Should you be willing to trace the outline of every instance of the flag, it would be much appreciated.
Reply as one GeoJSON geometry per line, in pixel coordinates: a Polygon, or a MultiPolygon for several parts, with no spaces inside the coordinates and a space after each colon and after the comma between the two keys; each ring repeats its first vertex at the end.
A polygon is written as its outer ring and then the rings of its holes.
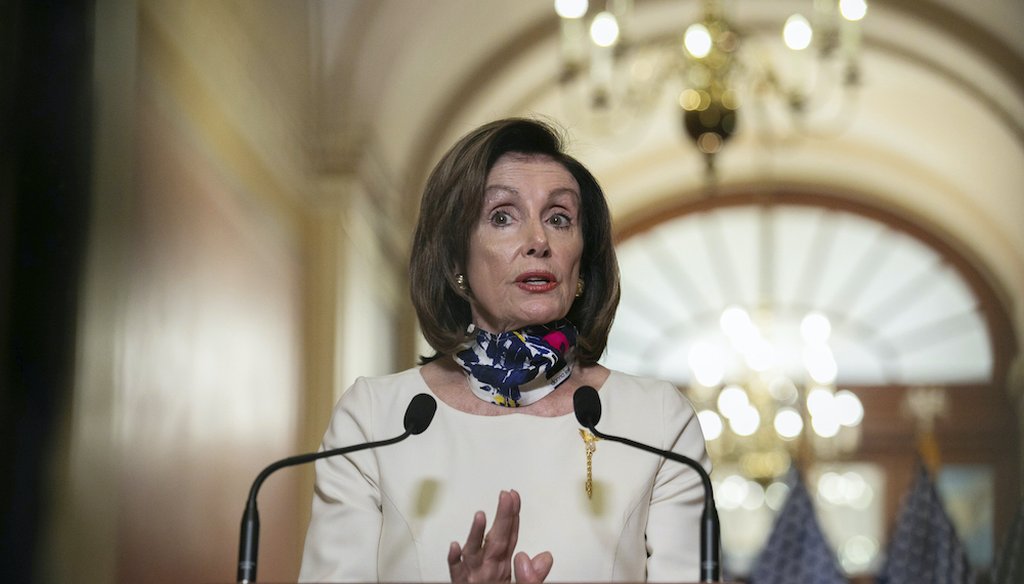
{"type": "Polygon", "coordinates": [[[790,493],[774,524],[766,546],[759,556],[750,577],[751,584],[844,584],[848,581],[838,566],[836,556],[824,536],[816,517],[811,499],[798,472],[795,476],[790,493]]]}
{"type": "Polygon", "coordinates": [[[877,582],[881,584],[967,584],[974,581],[966,553],[945,510],[925,465],[919,463],[915,480],[903,503],[889,546],[886,560],[877,582]]]}
{"type": "Polygon", "coordinates": [[[1018,584],[1024,581],[1024,502],[1021,503],[1011,527],[1003,542],[992,571],[992,584],[1018,584]]]}

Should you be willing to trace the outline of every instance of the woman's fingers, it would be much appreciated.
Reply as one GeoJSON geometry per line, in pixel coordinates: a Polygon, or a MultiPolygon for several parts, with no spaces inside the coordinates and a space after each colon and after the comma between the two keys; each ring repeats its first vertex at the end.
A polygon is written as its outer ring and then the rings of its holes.
{"type": "MultiPolygon", "coordinates": [[[[485,536],[486,516],[481,510],[475,513],[465,544],[461,546],[453,541],[449,548],[447,559],[452,582],[460,583],[469,582],[507,582],[512,578],[512,556],[518,541],[521,498],[517,491],[500,491],[493,523],[485,536]]],[[[526,569],[531,576],[544,572],[537,581],[542,581],[550,567],[544,569],[542,561],[537,569],[532,564],[526,569]]]]}
{"type": "Polygon", "coordinates": [[[513,516],[512,520],[510,540],[508,547],[508,554],[511,555],[515,550],[518,544],[519,525],[520,521],[521,498],[518,492],[514,490],[510,490],[510,495],[513,500],[513,516]]]}
{"type": "Polygon", "coordinates": [[[474,516],[469,533],[462,551],[462,556],[474,556],[483,548],[484,532],[486,525],[486,517],[483,511],[477,511],[474,516]]]}
{"type": "Polygon", "coordinates": [[[462,560],[462,551],[460,545],[456,542],[452,542],[450,546],[447,558],[450,574],[451,582],[455,583],[468,582],[468,577],[467,567],[462,560]]]}
{"type": "Polygon", "coordinates": [[[484,540],[484,556],[486,560],[509,562],[514,548],[514,542],[518,537],[518,519],[520,506],[518,493],[505,491],[501,491],[493,523],[484,540]]]}
{"type": "Polygon", "coordinates": [[[548,575],[553,565],[553,556],[548,552],[543,552],[532,558],[531,558],[524,552],[519,552],[515,557],[513,561],[516,581],[522,583],[540,583],[544,581],[548,575]]]}

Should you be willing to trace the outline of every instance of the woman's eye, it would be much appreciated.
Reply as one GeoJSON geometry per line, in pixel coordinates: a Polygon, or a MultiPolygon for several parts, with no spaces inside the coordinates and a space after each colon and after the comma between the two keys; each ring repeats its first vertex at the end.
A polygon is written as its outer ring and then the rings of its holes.
{"type": "Polygon", "coordinates": [[[504,211],[496,211],[491,214],[490,219],[491,223],[497,225],[502,226],[510,224],[511,217],[508,212],[504,211]]]}
{"type": "Polygon", "coordinates": [[[556,214],[552,215],[548,222],[557,227],[567,227],[571,225],[571,218],[567,214],[561,213],[556,214]]]}

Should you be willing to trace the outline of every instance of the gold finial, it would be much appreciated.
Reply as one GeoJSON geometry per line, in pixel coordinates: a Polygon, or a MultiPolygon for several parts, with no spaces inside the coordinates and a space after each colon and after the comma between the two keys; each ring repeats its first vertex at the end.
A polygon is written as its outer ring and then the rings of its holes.
{"type": "Polygon", "coordinates": [[[931,473],[936,473],[941,463],[941,455],[934,428],[936,420],[948,414],[948,400],[945,390],[940,387],[917,387],[909,390],[902,405],[903,413],[915,422],[917,434],[917,447],[925,465],[931,473]]]}

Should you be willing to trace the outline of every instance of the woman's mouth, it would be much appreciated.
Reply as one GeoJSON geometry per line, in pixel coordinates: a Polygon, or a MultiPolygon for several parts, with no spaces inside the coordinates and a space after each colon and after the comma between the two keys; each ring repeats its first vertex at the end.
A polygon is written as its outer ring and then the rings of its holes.
{"type": "Polygon", "coordinates": [[[515,281],[520,289],[530,292],[547,292],[554,289],[559,285],[553,273],[540,271],[528,272],[519,275],[515,281]]]}

